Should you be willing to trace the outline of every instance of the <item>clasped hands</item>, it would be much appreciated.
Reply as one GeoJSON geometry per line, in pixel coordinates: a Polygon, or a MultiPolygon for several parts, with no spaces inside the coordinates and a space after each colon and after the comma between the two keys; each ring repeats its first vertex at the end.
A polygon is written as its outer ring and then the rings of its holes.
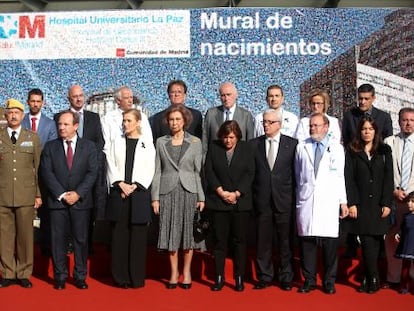
{"type": "Polygon", "coordinates": [[[121,197],[124,199],[131,195],[137,188],[138,187],[137,185],[133,183],[134,184],[129,184],[124,182],[120,182],[118,185],[122,192],[121,193],[121,197]]]}
{"type": "Polygon", "coordinates": [[[220,198],[225,202],[232,205],[237,204],[237,201],[240,196],[240,193],[237,191],[232,192],[228,191],[222,189],[222,187],[220,187],[216,189],[216,191],[220,198]]]}
{"type": "Polygon", "coordinates": [[[73,205],[77,203],[80,198],[79,194],[75,191],[68,191],[64,193],[63,200],[69,205],[73,205]]]}

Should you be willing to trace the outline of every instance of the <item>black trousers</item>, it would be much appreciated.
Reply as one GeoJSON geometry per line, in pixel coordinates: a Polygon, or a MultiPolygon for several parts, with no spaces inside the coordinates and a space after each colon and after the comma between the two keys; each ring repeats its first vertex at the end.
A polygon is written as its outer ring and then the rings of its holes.
{"type": "Polygon", "coordinates": [[[115,284],[120,285],[127,284],[132,287],[141,287],[145,285],[146,258],[147,256],[147,239],[149,226],[146,224],[130,224],[130,206],[128,200],[124,204],[118,208],[120,208],[119,218],[118,221],[112,223],[112,231],[111,254],[112,261],[111,264],[112,276],[115,284]]]}
{"type": "Polygon", "coordinates": [[[228,243],[229,239],[234,251],[234,276],[240,276],[244,277],[246,268],[246,253],[247,233],[248,223],[250,212],[246,211],[241,212],[233,210],[233,211],[212,211],[213,227],[213,236],[214,248],[213,252],[215,261],[215,267],[216,275],[220,275],[224,276],[225,259],[227,254],[228,243]]]}
{"type": "Polygon", "coordinates": [[[294,275],[292,265],[293,252],[292,251],[292,243],[291,239],[292,235],[291,230],[291,224],[292,220],[289,213],[283,214],[268,211],[270,213],[262,213],[257,216],[257,255],[256,259],[257,269],[257,275],[258,279],[267,282],[271,282],[274,277],[273,254],[273,245],[276,243],[278,247],[279,261],[279,270],[278,277],[280,282],[291,282],[294,275]]]}
{"type": "Polygon", "coordinates": [[[334,284],[336,279],[338,262],[338,246],[339,240],[338,238],[322,237],[300,237],[301,251],[301,258],[302,270],[305,280],[308,280],[312,285],[316,285],[317,264],[318,250],[318,246],[322,247],[324,272],[323,281],[323,285],[334,284]]]}
{"type": "Polygon", "coordinates": [[[378,266],[378,262],[381,246],[383,242],[383,235],[359,235],[361,243],[361,247],[362,255],[364,263],[365,276],[369,279],[375,278],[379,278],[378,266]]]}
{"type": "Polygon", "coordinates": [[[50,209],[51,231],[51,242],[54,271],[54,276],[55,280],[64,281],[67,279],[68,275],[67,250],[67,242],[70,236],[72,236],[75,263],[73,275],[74,279],[83,280],[86,278],[87,274],[88,242],[88,230],[90,215],[90,209],[82,209],[65,208],[63,209],[50,209]]]}

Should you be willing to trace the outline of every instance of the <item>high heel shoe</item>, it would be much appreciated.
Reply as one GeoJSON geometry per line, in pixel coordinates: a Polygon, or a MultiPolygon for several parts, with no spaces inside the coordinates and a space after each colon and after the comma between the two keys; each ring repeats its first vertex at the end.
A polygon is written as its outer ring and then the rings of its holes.
{"type": "Polygon", "coordinates": [[[224,277],[222,275],[218,275],[216,278],[215,284],[212,287],[211,285],[211,290],[214,291],[221,291],[224,286],[224,277]]]}
{"type": "Polygon", "coordinates": [[[181,288],[186,290],[191,289],[192,285],[191,281],[190,283],[181,283],[180,286],[181,288]]]}
{"type": "Polygon", "coordinates": [[[368,294],[372,294],[376,293],[379,289],[379,282],[377,278],[374,277],[370,279],[367,286],[367,292],[368,294]]]}
{"type": "Polygon", "coordinates": [[[235,290],[239,292],[243,291],[244,289],[243,277],[241,276],[236,276],[235,281],[235,290]]]}
{"type": "Polygon", "coordinates": [[[176,289],[177,287],[177,283],[167,283],[166,286],[167,289],[176,289]]]}
{"type": "Polygon", "coordinates": [[[367,279],[365,278],[364,277],[363,282],[362,280],[360,287],[356,290],[361,293],[368,291],[367,290],[367,279]]]}

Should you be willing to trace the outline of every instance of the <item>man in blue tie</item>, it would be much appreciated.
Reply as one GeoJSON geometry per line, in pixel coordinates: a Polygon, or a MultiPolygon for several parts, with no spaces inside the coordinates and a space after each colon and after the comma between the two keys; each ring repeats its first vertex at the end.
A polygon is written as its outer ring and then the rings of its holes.
{"type": "Polygon", "coordinates": [[[345,157],[343,147],[338,142],[330,141],[327,135],[329,127],[329,119],[322,113],[313,113],[310,118],[310,137],[303,142],[299,143],[296,150],[295,163],[296,187],[296,217],[298,234],[300,241],[302,271],[306,281],[299,290],[300,293],[308,293],[316,288],[317,256],[318,246],[322,246],[324,271],[323,280],[323,289],[326,294],[334,294],[338,260],[337,252],[339,237],[339,218],[348,216],[348,212],[344,173],[345,157]]]}

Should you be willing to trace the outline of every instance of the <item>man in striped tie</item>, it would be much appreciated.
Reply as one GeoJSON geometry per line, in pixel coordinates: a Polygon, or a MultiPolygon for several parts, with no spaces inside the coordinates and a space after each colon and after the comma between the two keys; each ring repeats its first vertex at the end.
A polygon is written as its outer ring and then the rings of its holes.
{"type": "MultiPolygon", "coordinates": [[[[414,165],[413,161],[414,149],[414,108],[405,107],[399,111],[399,117],[400,133],[386,138],[385,141],[392,149],[394,176],[394,191],[395,207],[393,213],[393,225],[386,237],[385,242],[385,246],[387,261],[387,283],[382,286],[397,289],[400,281],[402,263],[401,259],[394,258],[395,251],[398,243],[394,239],[395,233],[399,232],[403,216],[408,210],[404,200],[410,192],[414,191],[414,165]]],[[[414,278],[414,267],[411,267],[410,274],[414,278]]]]}

